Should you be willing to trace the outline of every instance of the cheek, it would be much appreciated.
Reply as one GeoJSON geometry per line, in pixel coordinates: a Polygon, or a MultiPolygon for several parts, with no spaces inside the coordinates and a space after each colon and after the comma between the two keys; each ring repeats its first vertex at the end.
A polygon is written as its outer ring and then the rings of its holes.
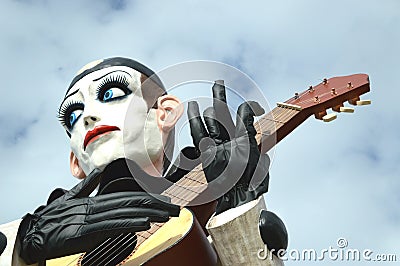
{"type": "Polygon", "coordinates": [[[128,123],[130,127],[132,123],[136,123],[135,128],[141,124],[144,124],[147,114],[147,106],[143,99],[137,96],[131,95],[126,100],[122,101],[118,101],[104,104],[101,109],[101,120],[100,124],[107,123],[117,126],[122,130],[127,127],[128,123]]]}
{"type": "Polygon", "coordinates": [[[78,140],[76,136],[72,135],[71,136],[70,145],[71,149],[76,156],[79,157],[80,157],[81,152],[82,154],[82,149],[80,147],[82,142],[78,140]]]}
{"type": "Polygon", "coordinates": [[[71,134],[70,144],[71,148],[75,154],[78,153],[78,154],[82,153],[83,144],[83,140],[85,135],[85,131],[81,120],[79,120],[72,131],[71,134]]]}
{"type": "Polygon", "coordinates": [[[145,122],[147,118],[147,106],[143,99],[138,97],[133,97],[130,101],[121,106],[118,111],[119,111],[117,120],[121,123],[121,125],[126,133],[129,133],[129,131],[139,132],[144,130],[145,122]]]}

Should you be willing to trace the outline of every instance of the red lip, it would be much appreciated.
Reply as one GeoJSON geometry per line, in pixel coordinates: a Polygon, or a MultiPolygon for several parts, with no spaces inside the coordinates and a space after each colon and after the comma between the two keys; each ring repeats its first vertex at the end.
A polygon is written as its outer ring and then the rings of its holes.
{"type": "Polygon", "coordinates": [[[113,131],[120,130],[119,128],[115,126],[102,125],[100,126],[96,126],[93,130],[89,130],[86,135],[84,141],[83,147],[84,149],[85,150],[88,144],[99,138],[103,135],[113,131]]]}

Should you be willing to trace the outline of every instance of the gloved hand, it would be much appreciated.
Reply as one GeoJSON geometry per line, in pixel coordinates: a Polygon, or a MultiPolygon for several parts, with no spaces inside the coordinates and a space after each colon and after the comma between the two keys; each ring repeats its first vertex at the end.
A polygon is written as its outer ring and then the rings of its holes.
{"type": "Polygon", "coordinates": [[[254,116],[258,116],[264,113],[263,109],[257,102],[251,101],[243,103],[239,106],[237,113],[236,126],[234,125],[226,103],[226,98],[225,87],[222,81],[216,81],[212,88],[213,92],[213,106],[208,108],[204,111],[203,116],[206,126],[203,123],[199,113],[199,108],[196,102],[189,102],[188,109],[188,115],[193,143],[200,154],[200,158],[203,165],[203,170],[208,181],[214,190],[222,189],[227,186],[230,188],[223,196],[219,198],[216,213],[218,214],[224,211],[238,206],[251,201],[257,198],[262,194],[268,191],[269,176],[268,172],[269,162],[269,157],[265,154],[260,154],[255,137],[256,131],[253,125],[254,120],[254,116]],[[250,184],[258,184],[253,186],[250,184]]]}
{"type": "Polygon", "coordinates": [[[98,184],[101,172],[97,168],[76,186],[64,194],[57,193],[59,197],[46,206],[40,208],[32,214],[25,215],[18,231],[21,247],[20,256],[27,264],[86,251],[92,249],[97,246],[108,238],[120,235],[121,233],[136,232],[150,229],[150,222],[166,222],[170,216],[178,216],[180,210],[179,206],[168,203],[168,198],[160,195],[153,195],[143,192],[118,192],[92,197],[88,197],[98,184]]]}

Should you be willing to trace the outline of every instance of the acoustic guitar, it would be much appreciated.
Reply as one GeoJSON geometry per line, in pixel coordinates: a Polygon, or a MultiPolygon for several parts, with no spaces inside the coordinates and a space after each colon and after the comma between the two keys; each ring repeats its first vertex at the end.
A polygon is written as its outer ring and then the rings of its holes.
{"type": "MultiPolygon", "coordinates": [[[[204,228],[205,219],[201,225],[193,214],[188,208],[182,208],[179,217],[174,217],[165,223],[152,223],[151,228],[146,231],[133,234],[125,234],[113,239],[109,239],[94,250],[85,253],[73,255],[46,261],[46,265],[54,266],[65,265],[143,265],[188,265],[192,266],[215,265],[217,261],[217,255],[207,240],[204,228]]],[[[265,153],[269,150],[313,114],[318,119],[328,122],[334,120],[339,112],[352,113],[354,109],[343,105],[347,101],[352,105],[365,105],[370,104],[371,100],[360,100],[359,96],[370,91],[368,75],[364,74],[353,75],[323,79],[321,83],[315,86],[311,86],[305,91],[298,93],[288,100],[277,104],[273,110],[256,121],[255,126],[257,133],[256,137],[261,152],[265,153]],[[336,112],[327,114],[327,109],[331,108],[336,112]]],[[[185,206],[199,198],[207,186],[207,183],[200,164],[195,169],[163,192],[162,194],[170,197],[172,202],[181,206],[185,206]]],[[[208,219],[213,212],[213,206],[209,203],[210,208],[204,208],[208,219]]]]}

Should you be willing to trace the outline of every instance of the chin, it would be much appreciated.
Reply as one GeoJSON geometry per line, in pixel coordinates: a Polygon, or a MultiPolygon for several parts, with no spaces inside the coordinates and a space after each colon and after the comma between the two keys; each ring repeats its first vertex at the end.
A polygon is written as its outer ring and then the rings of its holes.
{"type": "MultiPolygon", "coordinates": [[[[87,161],[87,166],[89,172],[96,168],[103,170],[109,164],[113,161],[119,158],[124,158],[124,153],[122,145],[117,141],[112,141],[112,138],[107,141],[103,142],[95,142],[88,145],[86,149],[87,161]]],[[[85,172],[87,175],[86,171],[85,172]]]]}

